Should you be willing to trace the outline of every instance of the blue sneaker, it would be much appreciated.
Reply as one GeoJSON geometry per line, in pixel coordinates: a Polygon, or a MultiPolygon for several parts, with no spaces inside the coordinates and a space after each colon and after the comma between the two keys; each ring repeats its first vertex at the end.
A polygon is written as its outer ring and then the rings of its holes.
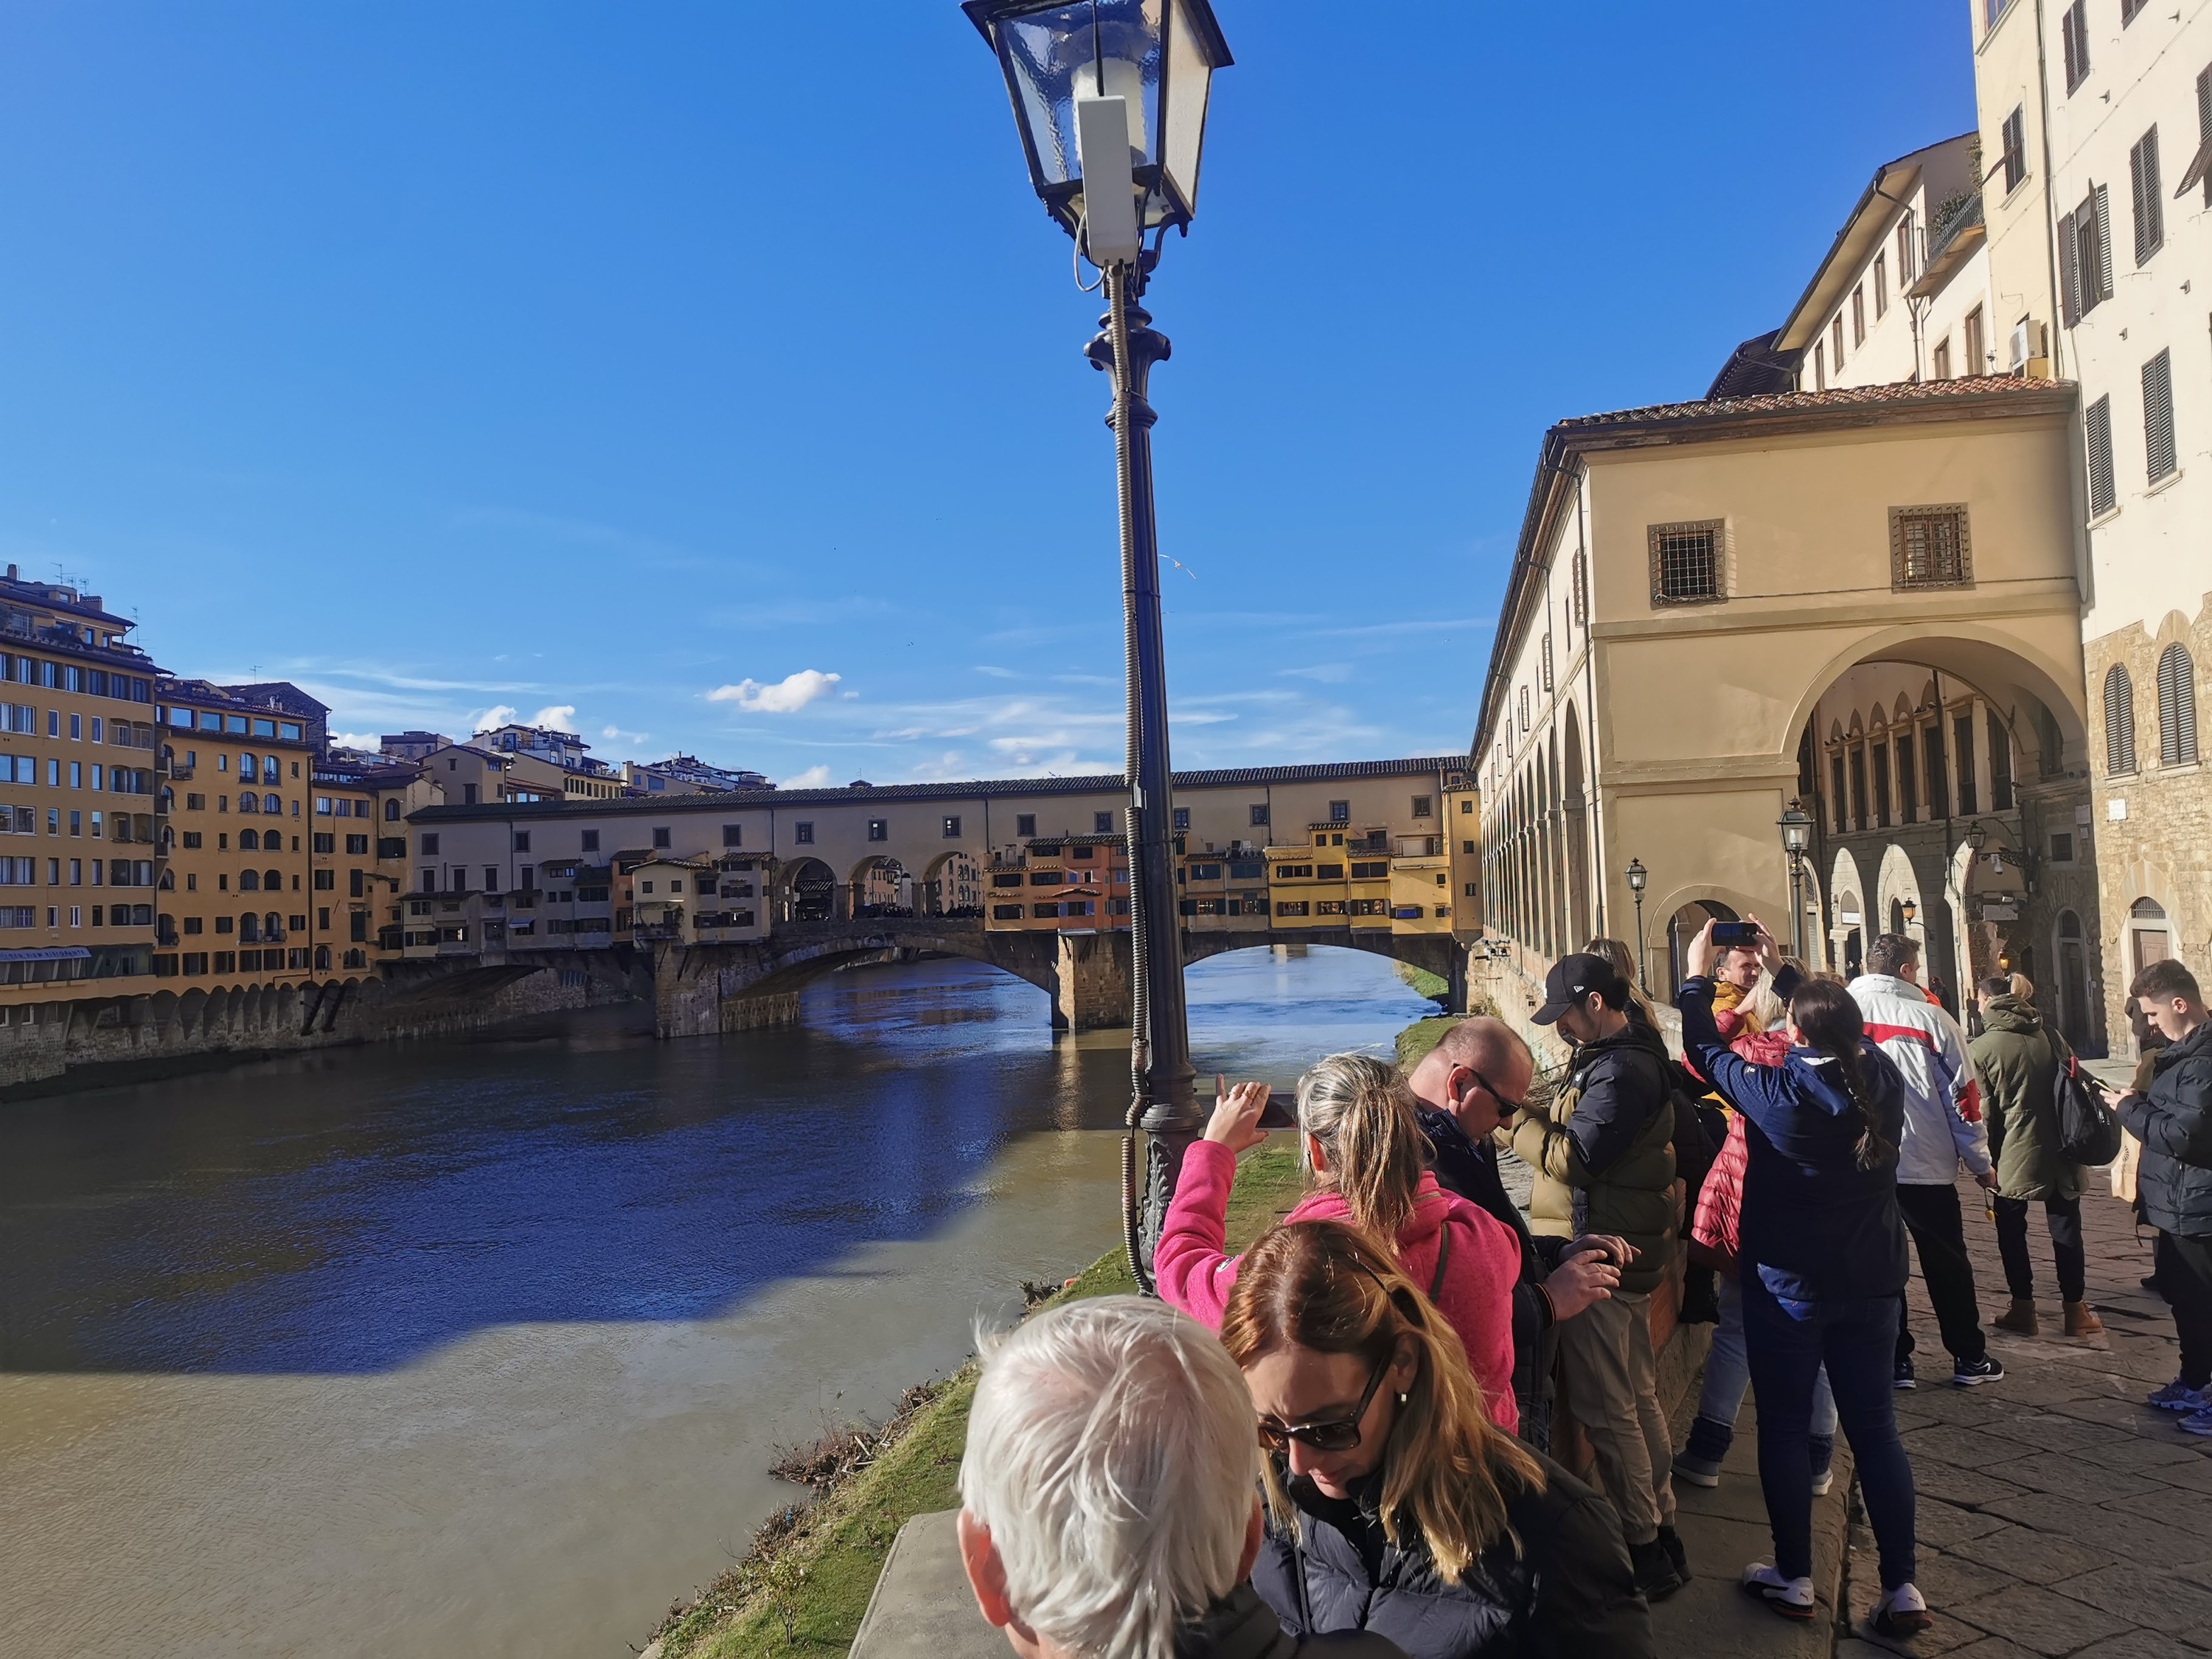
{"type": "Polygon", "coordinates": [[[2212,1405],[2180,1419],[2179,1425],[2184,1432],[2201,1437],[2212,1437],[2212,1405]]]}
{"type": "Polygon", "coordinates": [[[1917,1382],[1913,1361],[1909,1358],[1895,1360],[1893,1377],[1893,1388],[1899,1391],[1911,1390],[1917,1388],[1917,1382]]]}
{"type": "Polygon", "coordinates": [[[2204,1411],[2212,1402],[2203,1389],[2190,1388],[2179,1377],[2149,1395],[2146,1400],[2148,1405],[2158,1409],[2191,1413],[2204,1411]]]}
{"type": "Polygon", "coordinates": [[[1953,1381],[1954,1385],[1960,1388],[1977,1387],[1987,1382],[2001,1381],[2006,1376],[2002,1365],[1994,1357],[1986,1356],[1976,1360],[1960,1359],[1954,1362],[1953,1381]]]}

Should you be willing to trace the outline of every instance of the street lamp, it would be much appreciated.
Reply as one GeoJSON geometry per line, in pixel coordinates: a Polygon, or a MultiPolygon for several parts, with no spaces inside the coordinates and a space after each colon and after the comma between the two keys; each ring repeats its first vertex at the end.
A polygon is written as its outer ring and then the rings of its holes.
{"type": "Polygon", "coordinates": [[[1800,961],[1805,960],[1802,897],[1802,864],[1810,845],[1813,821],[1796,798],[1792,799],[1778,823],[1790,864],[1792,915],[1791,932],[1792,952],[1800,961]]]}
{"type": "Polygon", "coordinates": [[[1900,908],[1903,920],[1908,930],[1912,927],[1917,917],[1917,906],[1916,901],[1908,897],[1901,902],[1900,908]]]}
{"type": "Polygon", "coordinates": [[[1149,370],[1170,351],[1139,303],[1169,226],[1186,230],[1194,214],[1212,72],[1233,62],[1206,0],[963,0],[963,9],[999,58],[1034,188],[1048,210],[1102,275],[1108,309],[1085,355],[1112,377],[1124,606],[1133,1011],[1131,1140],[1124,1158],[1125,1232],[1133,1273],[1149,1289],[1147,1270],[1185,1151],[1204,1122],[1194,1097],[1171,853],[1171,777],[1150,439],[1149,370]],[[1148,1137],[1141,1228],[1134,1190],[1133,1133],[1148,1137]]]}
{"type": "Polygon", "coordinates": [[[1648,963],[1645,952],[1643,896],[1648,878],[1648,872],[1638,859],[1632,858],[1624,874],[1633,896],[1637,924],[1638,976],[1640,984],[1649,989],[1648,963]]]}

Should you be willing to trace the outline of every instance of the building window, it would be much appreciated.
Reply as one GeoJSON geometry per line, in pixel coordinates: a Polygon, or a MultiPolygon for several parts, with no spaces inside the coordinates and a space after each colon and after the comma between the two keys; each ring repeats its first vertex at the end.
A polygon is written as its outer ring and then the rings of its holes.
{"type": "Polygon", "coordinates": [[[721,828],[722,845],[726,848],[741,848],[743,844],[742,826],[738,824],[723,824],[721,828]]]}
{"type": "Polygon", "coordinates": [[[795,843],[803,844],[811,844],[814,840],[814,824],[811,822],[798,822],[793,826],[795,843]]]}
{"type": "MultiPolygon", "coordinates": [[[[2212,165],[2208,165],[2207,146],[2212,146],[2212,66],[2209,66],[2195,77],[2198,117],[2199,148],[2197,159],[2189,171],[2200,174],[2205,205],[2212,206],[2212,165]]],[[[2185,176],[2183,189],[2188,187],[2185,176]]]]}
{"type": "Polygon", "coordinates": [[[1901,288],[1911,283],[1917,276],[1917,253],[1914,216],[1908,210],[1896,228],[1899,279],[1901,288]]]}
{"type": "Polygon", "coordinates": [[[2108,189],[2104,185],[2094,185],[2075,210],[2062,217],[2058,232],[2062,322],[2070,328],[2101,302],[2112,297],[2108,189]]]}
{"type": "Polygon", "coordinates": [[[1411,816],[1416,818],[1425,818],[1433,816],[1433,796],[1423,794],[1413,796],[1411,805],[1411,816]]]}
{"type": "Polygon", "coordinates": [[[424,856],[436,856],[440,851],[440,837],[437,834],[425,833],[420,836],[420,852],[424,856]]]}
{"type": "Polygon", "coordinates": [[[1961,503],[1930,507],[1891,507],[1890,514],[1893,591],[1920,588],[1969,586],[1972,580],[1966,507],[1961,503]]]}
{"type": "Polygon", "coordinates": [[[887,821],[880,818],[872,818],[867,821],[866,839],[872,842],[885,842],[888,837],[887,821]]]}
{"type": "Polygon", "coordinates": [[[1839,311],[1832,320],[1830,333],[1831,362],[1835,373],[1841,374],[1845,360],[1844,337],[1844,318],[1839,311]]]}
{"type": "Polygon", "coordinates": [[[1520,730],[1525,733],[1531,728],[1531,704],[1528,689],[1523,684],[1516,688],[1518,719],[1520,730]]]}
{"type": "Polygon", "coordinates": [[[1113,813],[1109,811],[1094,812],[1094,833],[1103,835],[1113,833],[1113,813]]]}
{"type": "Polygon", "coordinates": [[[600,847],[600,832],[596,830],[586,830],[580,832],[580,848],[585,852],[598,852],[600,847]]]}
{"type": "Polygon", "coordinates": [[[1547,630],[1543,635],[1541,642],[1541,688],[1549,694],[1554,688],[1553,634],[1547,630]]]}
{"type": "Polygon", "coordinates": [[[1917,807],[1917,775],[1915,767],[1915,740],[1911,735],[1900,732],[1894,739],[1900,821],[1908,824],[1915,821],[1917,807]]]}
{"type": "Polygon", "coordinates": [[[2108,776],[2123,776],[2133,775],[2137,769],[2131,680],[2124,667],[2116,664],[2108,671],[2104,685],[2104,704],[2108,776]]]}
{"type": "Polygon", "coordinates": [[[1723,599],[1722,562],[1723,520],[1651,526],[1648,532],[1651,599],[1654,605],[1709,602],[1723,599]]]}
{"type": "Polygon", "coordinates": [[[2149,0],[2121,0],[2121,22],[2124,29],[2148,4],[2149,0]]]}
{"type": "Polygon", "coordinates": [[[2061,17],[2066,88],[2069,95],[2076,89],[2089,73],[2090,63],[2087,27],[2087,0],[2076,0],[2061,17]]]}
{"type": "Polygon", "coordinates": [[[2071,833],[2055,832],[2050,836],[2050,860],[2057,864],[2072,864],[2075,860],[2075,838],[2071,833]]]}
{"type": "Polygon", "coordinates": [[[1850,303],[1853,334],[1852,343],[1855,347],[1864,344],[1867,327],[1865,300],[1863,284],[1854,288],[1850,303]]]}
{"type": "Polygon", "coordinates": [[[2116,484],[2112,447],[2109,395],[2091,404],[2085,413],[2085,441],[2090,516],[2094,520],[2113,509],[2116,499],[2116,484]]]}
{"type": "Polygon", "coordinates": [[[2026,175],[2024,127],[2024,106],[2016,106],[2004,119],[2001,127],[2001,167],[2003,177],[2003,190],[2008,196],[2016,189],[2026,175]]]}
{"type": "Polygon", "coordinates": [[[942,837],[948,839],[957,839],[962,834],[962,820],[958,815],[945,815],[942,821],[942,837]]]}
{"type": "Polygon", "coordinates": [[[671,848],[672,843],[671,829],[667,827],[654,827],[652,831],[652,846],[657,849],[666,849],[671,848]]]}
{"type": "Polygon", "coordinates": [[[1866,752],[1862,745],[1850,750],[1850,828],[1863,831],[1868,826],[1867,798],[1866,752]]]}
{"type": "Polygon", "coordinates": [[[2009,730],[1994,709],[1986,712],[1986,737],[1989,744],[1991,791],[1990,811],[2000,812],[2011,811],[2014,806],[2013,781],[2012,746],[2009,730]]]}
{"type": "Polygon", "coordinates": [[[531,831],[518,831],[514,834],[514,851],[520,853],[531,851],[531,831]]]}
{"type": "Polygon", "coordinates": [[[2130,149],[2130,164],[2135,262],[2139,267],[2146,264],[2163,243],[2163,220],[2157,128],[2154,126],[2130,149]]]}
{"type": "Polygon", "coordinates": [[[1249,805],[1249,826],[1255,828],[1266,828],[1269,823],[1269,808],[1265,803],[1249,805]]]}
{"type": "Polygon", "coordinates": [[[2170,353],[2163,349],[2144,364],[2141,374],[2144,425],[2147,482],[2154,484],[2176,471],[2177,458],[2172,407],[2170,353]]]}
{"type": "Polygon", "coordinates": [[[1959,775],[1959,808],[1962,815],[1972,816],[1979,811],[1975,770],[1975,738],[1971,714],[1960,714],[1953,720],[1954,742],[1959,775]]]}
{"type": "Polygon", "coordinates": [[[2167,646],[2158,660],[2156,680],[2161,766],[2172,766],[2194,763],[2197,758],[2193,682],[2193,664],[2186,649],[2179,642],[2167,646]]]}
{"type": "Polygon", "coordinates": [[[1986,328],[1984,309],[1978,305],[1966,314],[1963,329],[1963,373],[1969,377],[1986,374],[1989,369],[1986,345],[1986,328]]]}
{"type": "Polygon", "coordinates": [[[1588,580],[1586,551],[1578,549],[1574,557],[1572,566],[1572,613],[1574,623],[1587,627],[1589,614],[1588,580]]]}
{"type": "Polygon", "coordinates": [[[1872,271],[1875,297],[1875,312],[1877,321],[1886,315],[1887,306],[1887,264],[1886,252],[1876,256],[1872,271]]]}
{"type": "Polygon", "coordinates": [[[1947,380],[1952,377],[1952,364],[1950,343],[1948,335],[1935,345],[1932,355],[1932,379],[1938,381],[1947,380]]]}
{"type": "Polygon", "coordinates": [[[1346,800],[1334,800],[1329,803],[1329,818],[1331,823],[1340,824],[1347,823],[1350,820],[1350,802],[1346,800]]]}
{"type": "Polygon", "coordinates": [[[1188,831],[1190,827],[1190,809],[1184,807],[1173,808],[1173,828],[1177,831],[1188,831]]]}
{"type": "Polygon", "coordinates": [[[1884,829],[1891,826],[1891,805],[1889,750],[1887,742],[1876,742],[1870,746],[1869,759],[1872,770],[1873,794],[1875,827],[1884,829]]]}

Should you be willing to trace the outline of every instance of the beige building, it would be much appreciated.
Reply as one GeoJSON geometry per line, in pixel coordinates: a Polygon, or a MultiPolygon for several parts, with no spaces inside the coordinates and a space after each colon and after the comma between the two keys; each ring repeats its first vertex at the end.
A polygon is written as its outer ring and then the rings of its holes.
{"type": "Polygon", "coordinates": [[[1683,939],[1707,918],[1756,915],[1781,930],[1792,915],[1790,872],[1776,824],[1790,799],[1802,800],[1818,824],[1804,881],[1801,949],[1840,966],[1893,920],[1927,939],[1931,966],[1954,986],[2004,961],[2033,974],[2076,941],[2085,1003],[2100,974],[2094,886],[2048,856],[2050,836],[2074,832],[2088,805],[2076,568],[2069,504],[2072,388],[2026,379],[1982,378],[1695,402],[1564,421],[1547,434],[1499,626],[1474,752],[1481,785],[1488,927],[1511,942],[1495,991],[1516,1012],[1552,959],[1600,933],[1638,942],[1638,909],[1624,874],[1633,860],[1648,872],[1640,939],[1654,992],[1672,991],[1683,939]]]}
{"type": "Polygon", "coordinates": [[[2147,961],[2177,954],[2201,974],[2212,968],[2212,792],[2197,739],[2201,666],[2212,647],[2212,6],[2114,0],[2069,4],[1972,0],[1980,131],[1990,160],[1992,280],[2008,315],[2033,338],[2051,332],[2060,369],[2080,386],[2070,476],[2078,481],[2070,519],[2084,542],[2082,639],[2092,722],[2093,797],[2075,854],[2093,853],[2100,890],[2103,949],[2114,965],[2102,982],[2104,1018],[2117,1036],[2127,981],[2147,961]]]}

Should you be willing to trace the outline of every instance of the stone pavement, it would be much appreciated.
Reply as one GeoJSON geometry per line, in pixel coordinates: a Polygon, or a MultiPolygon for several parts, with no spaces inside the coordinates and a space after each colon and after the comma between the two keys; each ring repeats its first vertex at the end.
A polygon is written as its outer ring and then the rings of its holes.
{"type": "MultiPolygon", "coordinates": [[[[2107,1327],[2104,1337],[2073,1340],[2058,1334],[2060,1306],[2039,1206],[2029,1216],[2043,1335],[2020,1339],[1989,1326],[2009,1301],[1982,1193],[1971,1181],[1960,1182],[1984,1325],[2008,1378],[1972,1390],[1954,1389],[1942,1375],[1942,1351],[1917,1273],[1907,1297],[1921,1360],[1922,1386],[1898,1397],[1898,1417],[1919,1492],[1920,1587],[1937,1616],[1934,1629],[1897,1651],[1960,1658],[2181,1659],[2212,1649],[2212,1443],[2180,1434],[2174,1416],[2144,1407],[2142,1395],[2178,1374],[2178,1347],[2166,1305],[2139,1283],[2151,1267],[2150,1238],[2136,1239],[2130,1206],[2111,1199],[2105,1174],[2093,1172],[2082,1203],[2089,1298],[2107,1327]]],[[[1856,1633],[1838,1644],[1838,1659],[1879,1659],[1864,1621],[1877,1593],[1871,1537],[1856,1525],[1850,1585],[1856,1633]]]]}

